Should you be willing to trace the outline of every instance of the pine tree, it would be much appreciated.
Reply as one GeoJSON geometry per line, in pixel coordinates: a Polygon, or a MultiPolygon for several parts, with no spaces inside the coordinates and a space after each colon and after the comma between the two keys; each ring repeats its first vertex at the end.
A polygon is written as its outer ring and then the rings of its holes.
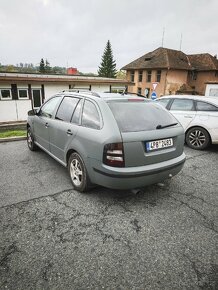
{"type": "Polygon", "coordinates": [[[112,78],[116,78],[116,63],[114,59],[113,61],[113,54],[111,46],[110,41],[108,40],[103,54],[101,63],[99,67],[98,74],[99,76],[104,77],[112,78]]]}
{"type": "Polygon", "coordinates": [[[45,71],[45,65],[43,57],[40,62],[39,72],[42,73],[46,72],[45,71]]]}

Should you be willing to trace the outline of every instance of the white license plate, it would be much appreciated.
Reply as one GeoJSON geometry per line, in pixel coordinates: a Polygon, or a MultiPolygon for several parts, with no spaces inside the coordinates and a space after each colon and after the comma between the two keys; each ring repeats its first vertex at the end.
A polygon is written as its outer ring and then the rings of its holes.
{"type": "Polygon", "coordinates": [[[173,145],[173,139],[171,138],[167,139],[159,140],[154,141],[146,142],[146,149],[147,151],[158,150],[163,148],[172,147],[173,145]]]}

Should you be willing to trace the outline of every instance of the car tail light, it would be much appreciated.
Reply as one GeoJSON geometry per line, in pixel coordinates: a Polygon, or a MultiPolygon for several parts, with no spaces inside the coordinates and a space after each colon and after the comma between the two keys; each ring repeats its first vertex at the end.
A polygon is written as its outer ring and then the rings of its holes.
{"type": "Polygon", "coordinates": [[[104,146],[103,159],[103,163],[109,166],[116,167],[125,167],[124,152],[123,147],[123,143],[112,143],[104,146]]]}

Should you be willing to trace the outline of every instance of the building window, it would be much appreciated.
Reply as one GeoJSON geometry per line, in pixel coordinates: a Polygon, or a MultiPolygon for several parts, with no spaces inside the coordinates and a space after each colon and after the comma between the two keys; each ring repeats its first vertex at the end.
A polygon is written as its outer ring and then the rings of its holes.
{"type": "Polygon", "coordinates": [[[161,70],[157,70],[156,77],[156,82],[160,82],[161,78],[161,70]]]}
{"type": "Polygon", "coordinates": [[[218,89],[214,88],[211,88],[209,92],[209,96],[211,96],[218,97],[218,89]]]}
{"type": "Polygon", "coordinates": [[[197,80],[197,71],[192,71],[191,74],[191,79],[193,80],[197,80]]]}
{"type": "Polygon", "coordinates": [[[151,78],[152,72],[153,71],[149,70],[147,72],[147,82],[151,82],[151,78]]]}
{"type": "Polygon", "coordinates": [[[215,71],[215,77],[218,77],[218,71],[215,71]]]}
{"type": "Polygon", "coordinates": [[[142,91],[142,90],[139,86],[137,89],[137,93],[141,95],[142,91]]]}
{"type": "Polygon", "coordinates": [[[134,82],[134,71],[131,71],[130,74],[130,81],[133,82],[134,82]]]}
{"type": "Polygon", "coordinates": [[[139,71],[138,78],[138,82],[142,82],[143,76],[143,71],[139,71]]]}
{"type": "Polygon", "coordinates": [[[26,89],[18,89],[18,98],[21,99],[28,99],[28,90],[26,89]]]}
{"type": "Polygon", "coordinates": [[[0,89],[0,99],[3,100],[11,100],[12,99],[11,90],[12,89],[0,89]]]}

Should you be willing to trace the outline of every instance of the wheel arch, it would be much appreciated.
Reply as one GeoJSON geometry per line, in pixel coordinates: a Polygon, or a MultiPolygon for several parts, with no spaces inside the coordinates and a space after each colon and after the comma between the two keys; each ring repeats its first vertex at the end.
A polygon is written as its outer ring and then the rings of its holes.
{"type": "Polygon", "coordinates": [[[70,157],[72,153],[78,153],[79,154],[76,150],[71,148],[71,149],[68,150],[66,156],[66,163],[68,166],[68,162],[70,157]]]}

